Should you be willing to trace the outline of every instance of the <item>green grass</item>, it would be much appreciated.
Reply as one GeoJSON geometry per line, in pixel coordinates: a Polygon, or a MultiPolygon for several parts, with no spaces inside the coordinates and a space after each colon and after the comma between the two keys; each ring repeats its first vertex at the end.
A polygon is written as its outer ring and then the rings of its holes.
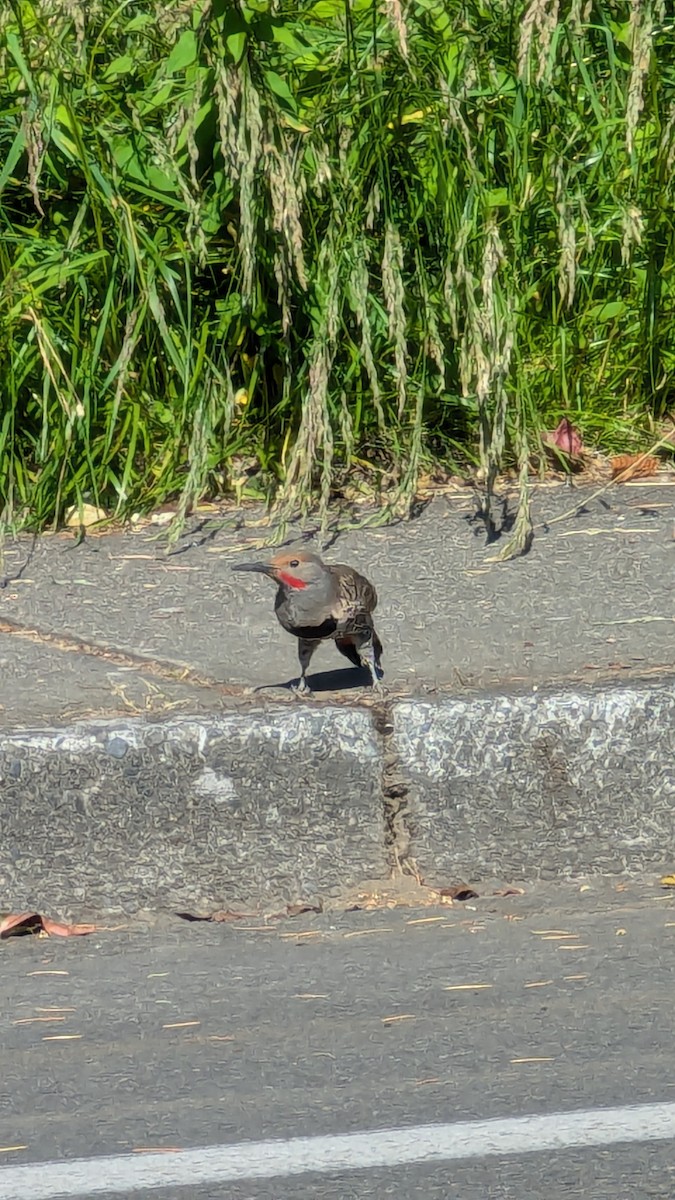
{"type": "Polygon", "coordinates": [[[453,466],[482,461],[489,489],[505,461],[526,470],[539,453],[539,432],[567,414],[589,444],[606,451],[644,448],[673,404],[675,356],[675,22],[660,0],[604,1],[411,0],[405,5],[368,0],[151,2],[147,0],[5,0],[0,16],[0,498],[4,519],[40,527],[86,499],[120,516],[180,495],[183,511],[195,498],[225,490],[275,501],[282,516],[296,506],[325,505],[355,457],[395,482],[393,504],[409,505],[421,466],[433,457],[453,466]]]}

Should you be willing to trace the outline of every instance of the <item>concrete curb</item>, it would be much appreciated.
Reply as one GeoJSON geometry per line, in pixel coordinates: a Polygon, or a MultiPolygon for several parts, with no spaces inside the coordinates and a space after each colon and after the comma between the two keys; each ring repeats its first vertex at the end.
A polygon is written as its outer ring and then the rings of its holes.
{"type": "Polygon", "coordinates": [[[132,912],[149,908],[205,910],[255,903],[264,906],[330,895],[340,890],[346,880],[387,874],[387,857],[383,835],[379,742],[367,711],[306,706],[149,723],[135,720],[84,723],[65,730],[13,732],[0,737],[0,779],[3,835],[0,850],[0,895],[14,908],[132,912]]]}
{"type": "Polygon", "coordinates": [[[408,792],[407,823],[418,868],[427,881],[489,876],[550,879],[592,874],[636,873],[664,865],[675,848],[675,684],[563,691],[396,705],[393,734],[408,792]]]}
{"type": "Polygon", "coordinates": [[[93,720],[68,727],[0,732],[0,904],[15,909],[34,908],[67,914],[106,911],[131,913],[148,908],[199,911],[246,905],[268,908],[289,902],[331,899],[366,880],[386,879],[396,867],[419,873],[431,884],[498,876],[512,880],[637,872],[669,866],[675,842],[675,682],[648,685],[457,698],[393,701],[384,708],[305,705],[257,708],[222,715],[162,720],[93,720]]]}

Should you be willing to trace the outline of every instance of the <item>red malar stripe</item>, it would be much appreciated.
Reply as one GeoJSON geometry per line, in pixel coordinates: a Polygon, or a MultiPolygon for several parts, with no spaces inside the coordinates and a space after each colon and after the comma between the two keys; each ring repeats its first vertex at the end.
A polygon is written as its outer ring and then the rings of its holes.
{"type": "Polygon", "coordinates": [[[279,581],[288,586],[295,589],[304,589],[307,585],[306,581],[280,571],[278,574],[279,581]]]}

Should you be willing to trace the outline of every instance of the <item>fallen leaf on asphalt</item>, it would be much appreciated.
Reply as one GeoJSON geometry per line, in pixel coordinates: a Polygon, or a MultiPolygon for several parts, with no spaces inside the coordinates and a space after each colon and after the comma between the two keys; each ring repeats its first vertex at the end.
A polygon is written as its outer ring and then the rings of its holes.
{"type": "Polygon", "coordinates": [[[610,457],[610,463],[612,475],[612,479],[616,480],[620,475],[622,483],[632,479],[652,476],[657,473],[660,463],[658,458],[650,455],[623,454],[610,457]]]}
{"type": "Polygon", "coordinates": [[[470,900],[478,897],[478,893],[466,884],[460,884],[456,885],[435,889],[436,893],[443,898],[448,898],[462,902],[470,900]]]}
{"type": "Polygon", "coordinates": [[[322,913],[323,909],[321,905],[314,905],[306,903],[287,904],[286,913],[287,917],[296,917],[308,913],[322,913]]]}
{"type": "Polygon", "coordinates": [[[627,932],[625,928],[620,928],[616,930],[616,936],[625,936],[627,932]]]}
{"type": "Polygon", "coordinates": [[[675,888],[675,874],[663,876],[660,880],[660,886],[667,888],[675,888]]]}
{"type": "Polygon", "coordinates": [[[12,936],[21,936],[29,934],[39,934],[62,937],[87,935],[96,932],[97,927],[93,925],[77,924],[63,924],[33,912],[25,912],[18,914],[3,914],[0,918],[0,938],[6,938],[12,936]]]}

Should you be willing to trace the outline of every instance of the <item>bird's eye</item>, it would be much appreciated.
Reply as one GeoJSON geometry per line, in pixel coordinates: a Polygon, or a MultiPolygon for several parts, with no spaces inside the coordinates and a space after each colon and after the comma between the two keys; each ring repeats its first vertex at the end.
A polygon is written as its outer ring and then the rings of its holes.
{"type": "Polygon", "coordinates": [[[299,560],[295,559],[289,562],[289,566],[293,568],[297,568],[299,565],[299,560]]]}

